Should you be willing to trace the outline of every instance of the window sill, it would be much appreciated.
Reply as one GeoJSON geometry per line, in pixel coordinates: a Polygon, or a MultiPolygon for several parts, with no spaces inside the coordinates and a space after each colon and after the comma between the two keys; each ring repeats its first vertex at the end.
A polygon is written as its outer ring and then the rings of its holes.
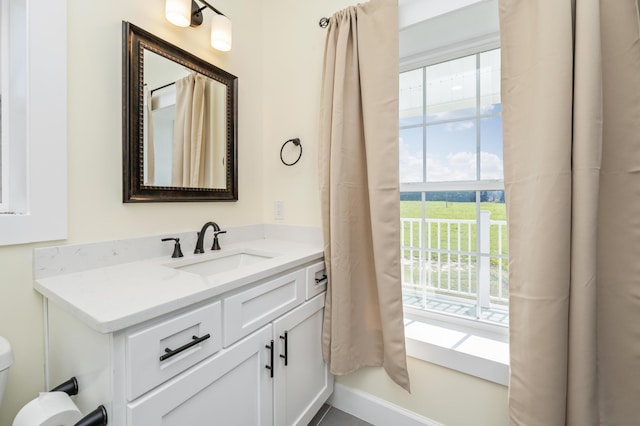
{"type": "Polygon", "coordinates": [[[433,318],[434,315],[405,312],[405,335],[407,355],[428,362],[499,384],[508,386],[509,370],[509,348],[507,330],[502,327],[490,327],[483,329],[468,325],[471,321],[454,319],[455,323],[433,318]]]}

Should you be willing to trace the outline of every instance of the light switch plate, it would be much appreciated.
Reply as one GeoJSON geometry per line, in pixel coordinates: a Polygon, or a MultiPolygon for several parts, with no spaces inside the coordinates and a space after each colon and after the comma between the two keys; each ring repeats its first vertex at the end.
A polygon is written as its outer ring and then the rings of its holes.
{"type": "Polygon", "coordinates": [[[274,219],[277,220],[284,220],[285,216],[284,211],[284,201],[280,200],[276,200],[274,204],[274,219]]]}

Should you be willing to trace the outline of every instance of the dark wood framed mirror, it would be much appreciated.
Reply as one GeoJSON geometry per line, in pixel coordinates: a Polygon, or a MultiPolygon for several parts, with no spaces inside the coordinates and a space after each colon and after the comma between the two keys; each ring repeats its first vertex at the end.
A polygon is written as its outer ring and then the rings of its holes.
{"type": "Polygon", "coordinates": [[[234,201],[238,200],[237,127],[237,77],[127,22],[123,22],[123,202],[234,201]]]}

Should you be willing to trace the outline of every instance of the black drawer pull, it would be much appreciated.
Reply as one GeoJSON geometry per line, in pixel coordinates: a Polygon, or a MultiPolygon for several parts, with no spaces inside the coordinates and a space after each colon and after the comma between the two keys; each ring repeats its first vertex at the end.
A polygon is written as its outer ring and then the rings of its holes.
{"type": "Polygon", "coordinates": [[[287,366],[288,364],[288,333],[289,332],[285,331],[284,336],[280,336],[279,335],[280,339],[284,340],[284,355],[280,353],[280,358],[284,358],[284,365],[287,366]]]}
{"type": "Polygon", "coordinates": [[[270,351],[270,364],[265,366],[266,369],[270,370],[270,377],[273,378],[274,376],[274,367],[273,369],[274,363],[274,340],[271,340],[269,345],[264,346],[270,351]]]}
{"type": "Polygon", "coordinates": [[[207,334],[201,337],[192,336],[192,341],[174,350],[169,348],[165,348],[165,354],[159,357],[160,361],[163,361],[173,356],[194,346],[210,338],[210,334],[207,334]]]}
{"type": "Polygon", "coordinates": [[[322,282],[327,280],[327,275],[325,274],[320,278],[315,278],[315,282],[318,284],[322,282]]]}

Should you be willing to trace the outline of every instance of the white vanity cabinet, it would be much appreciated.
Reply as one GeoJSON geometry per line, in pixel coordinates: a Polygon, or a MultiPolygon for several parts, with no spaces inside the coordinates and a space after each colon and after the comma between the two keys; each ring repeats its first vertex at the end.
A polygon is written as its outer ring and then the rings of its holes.
{"type": "Polygon", "coordinates": [[[53,385],[76,375],[80,389],[75,403],[87,413],[101,403],[107,407],[110,424],[121,426],[214,425],[263,426],[306,425],[333,391],[333,378],[322,359],[321,348],[321,334],[325,295],[308,293],[308,287],[316,287],[315,279],[320,263],[280,273],[173,313],[111,333],[100,333],[49,301],[47,313],[49,376],[53,385]]]}

